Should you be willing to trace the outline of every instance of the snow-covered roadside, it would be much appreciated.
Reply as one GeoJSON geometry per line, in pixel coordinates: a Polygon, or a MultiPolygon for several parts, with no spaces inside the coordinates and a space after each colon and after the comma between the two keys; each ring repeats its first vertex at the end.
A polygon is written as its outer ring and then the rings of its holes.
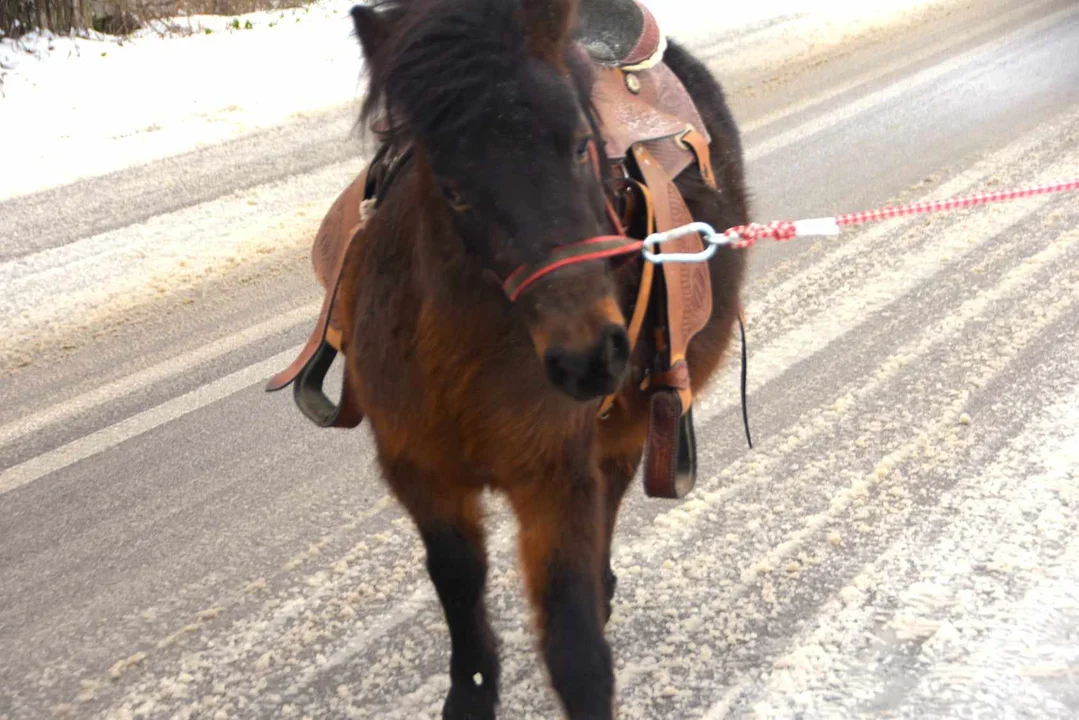
{"type": "MultiPolygon", "coordinates": [[[[0,159],[0,201],[232,139],[319,109],[358,104],[362,89],[360,56],[347,13],[354,0],[321,0],[307,10],[252,14],[238,19],[239,30],[230,29],[232,18],[194,18],[212,32],[164,38],[145,34],[133,40],[30,38],[27,42],[47,49],[12,60],[12,43],[2,44],[4,65],[9,66],[0,103],[0,137],[19,139],[5,144],[0,159]]],[[[0,264],[0,370],[36,361],[56,348],[76,347],[94,334],[89,330],[128,320],[140,308],[243,266],[267,271],[308,246],[323,212],[363,163],[358,156],[354,161],[286,178],[0,264]]],[[[918,23],[924,12],[936,12],[967,0],[884,0],[868,9],[844,0],[761,0],[748,8],[716,10],[714,0],[650,0],[667,31],[696,49],[723,53],[710,61],[727,78],[813,64],[805,61],[858,34],[862,40],[894,22],[918,23]]]]}
{"type": "Polygon", "coordinates": [[[10,40],[0,44],[0,64],[15,68],[5,74],[0,102],[0,132],[5,139],[19,138],[4,152],[7,169],[0,174],[0,198],[20,195],[228,140],[265,126],[281,123],[304,111],[339,104],[360,95],[360,53],[348,18],[349,0],[323,0],[307,8],[251,14],[235,18],[202,16],[177,20],[177,25],[196,27],[195,34],[161,37],[145,32],[131,39],[110,38],[88,39],[34,37],[23,41],[34,53],[20,52],[10,40]]]}
{"type": "MultiPolygon", "coordinates": [[[[175,25],[195,29],[191,34],[162,37],[149,30],[130,38],[79,39],[33,36],[18,42],[1,40],[0,135],[5,138],[4,169],[0,174],[0,200],[14,197],[217,143],[324,108],[359,102],[362,66],[348,11],[356,0],[320,0],[304,8],[226,17],[204,16],[176,19],[175,25]]],[[[853,0],[759,0],[753,3],[724,3],[713,0],[651,0],[650,4],[669,33],[693,45],[766,27],[783,42],[749,44],[724,62],[730,66],[782,62],[794,53],[817,50],[857,33],[946,0],[879,0],[871,4],[853,0]]]]}

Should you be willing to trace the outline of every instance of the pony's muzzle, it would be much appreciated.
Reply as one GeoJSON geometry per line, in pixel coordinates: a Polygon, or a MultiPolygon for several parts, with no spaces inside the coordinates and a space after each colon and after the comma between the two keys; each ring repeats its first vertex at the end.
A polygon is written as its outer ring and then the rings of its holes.
{"type": "Polygon", "coordinates": [[[544,364],[549,381],[557,388],[578,401],[585,401],[612,394],[617,390],[627,367],[630,351],[628,334],[622,326],[611,324],[602,329],[598,341],[593,346],[583,349],[571,349],[561,346],[548,347],[544,355],[544,364]]]}
{"type": "Polygon", "coordinates": [[[627,370],[631,349],[625,318],[609,280],[605,275],[576,273],[569,268],[559,284],[550,283],[527,294],[520,306],[526,313],[526,322],[547,379],[554,388],[576,400],[584,402],[612,394],[619,388],[627,370]]]}

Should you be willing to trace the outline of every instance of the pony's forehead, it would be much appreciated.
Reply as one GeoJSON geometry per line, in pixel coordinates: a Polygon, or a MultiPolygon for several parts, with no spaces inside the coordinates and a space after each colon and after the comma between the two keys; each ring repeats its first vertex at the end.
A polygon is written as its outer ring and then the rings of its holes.
{"type": "Polygon", "coordinates": [[[496,83],[487,97],[487,106],[481,116],[485,129],[502,127],[507,131],[544,129],[557,134],[573,133],[579,123],[583,109],[571,79],[561,75],[552,67],[537,60],[532,59],[522,64],[515,77],[496,83]]]}

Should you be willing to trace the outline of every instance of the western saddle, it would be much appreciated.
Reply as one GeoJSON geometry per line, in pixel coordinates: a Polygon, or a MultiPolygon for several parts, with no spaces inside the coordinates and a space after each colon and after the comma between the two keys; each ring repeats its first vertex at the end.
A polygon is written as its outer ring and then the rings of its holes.
{"type": "MultiPolygon", "coordinates": [[[[672,180],[694,163],[706,184],[717,187],[709,156],[710,138],[699,113],[684,86],[662,60],[667,42],[651,12],[637,0],[580,0],[580,48],[592,61],[596,76],[593,101],[602,125],[606,152],[620,193],[629,201],[624,225],[646,235],[688,224],[694,219],[672,180]]],[[[706,263],[668,263],[657,266],[642,259],[640,287],[628,330],[634,347],[647,314],[651,313],[657,324],[656,355],[642,386],[652,397],[644,475],[646,493],[652,497],[682,498],[692,489],[697,472],[689,372],[684,352],[693,336],[702,329],[712,315],[710,277],[706,263]]],[[[384,144],[358,178],[335,200],[316,234],[312,255],[314,273],[327,292],[315,327],[301,354],[266,385],[270,393],[294,384],[294,400],[305,416],[321,427],[353,428],[363,421],[362,410],[356,406],[346,374],[339,403],[332,403],[322,390],[323,381],[341,345],[342,327],[335,301],[344,260],[377,202],[379,189],[387,185],[401,164],[399,157],[391,157],[384,144]]],[[[703,245],[695,233],[665,244],[663,252],[698,252],[703,245]]],[[[600,422],[610,411],[615,397],[607,397],[600,407],[600,422]]]]}

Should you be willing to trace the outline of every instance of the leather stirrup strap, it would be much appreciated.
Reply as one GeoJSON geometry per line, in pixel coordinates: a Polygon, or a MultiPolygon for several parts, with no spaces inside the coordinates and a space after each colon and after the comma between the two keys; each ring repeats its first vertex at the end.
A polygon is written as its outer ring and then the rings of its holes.
{"type": "MultiPolygon", "coordinates": [[[[706,263],[664,263],[662,267],[666,299],[665,317],[669,339],[669,366],[674,369],[685,360],[686,349],[692,337],[706,325],[712,314],[712,298],[709,268],[706,263]]],[[[634,145],[633,152],[639,169],[653,196],[657,230],[662,232],[694,221],[678,189],[649,150],[642,144],[634,145]]],[[[666,244],[662,250],[675,253],[694,253],[703,250],[703,243],[697,234],[682,236],[666,244]]],[[[684,387],[676,387],[680,395],[683,413],[692,406],[692,391],[687,382],[684,387]]]]}
{"type": "MultiPolygon", "coordinates": [[[[630,348],[635,347],[647,313],[652,288],[655,265],[650,262],[644,262],[637,298],[628,328],[630,348]]],[[[655,231],[655,217],[654,204],[647,187],[641,184],[636,184],[644,199],[646,208],[646,235],[655,231]]]]}

